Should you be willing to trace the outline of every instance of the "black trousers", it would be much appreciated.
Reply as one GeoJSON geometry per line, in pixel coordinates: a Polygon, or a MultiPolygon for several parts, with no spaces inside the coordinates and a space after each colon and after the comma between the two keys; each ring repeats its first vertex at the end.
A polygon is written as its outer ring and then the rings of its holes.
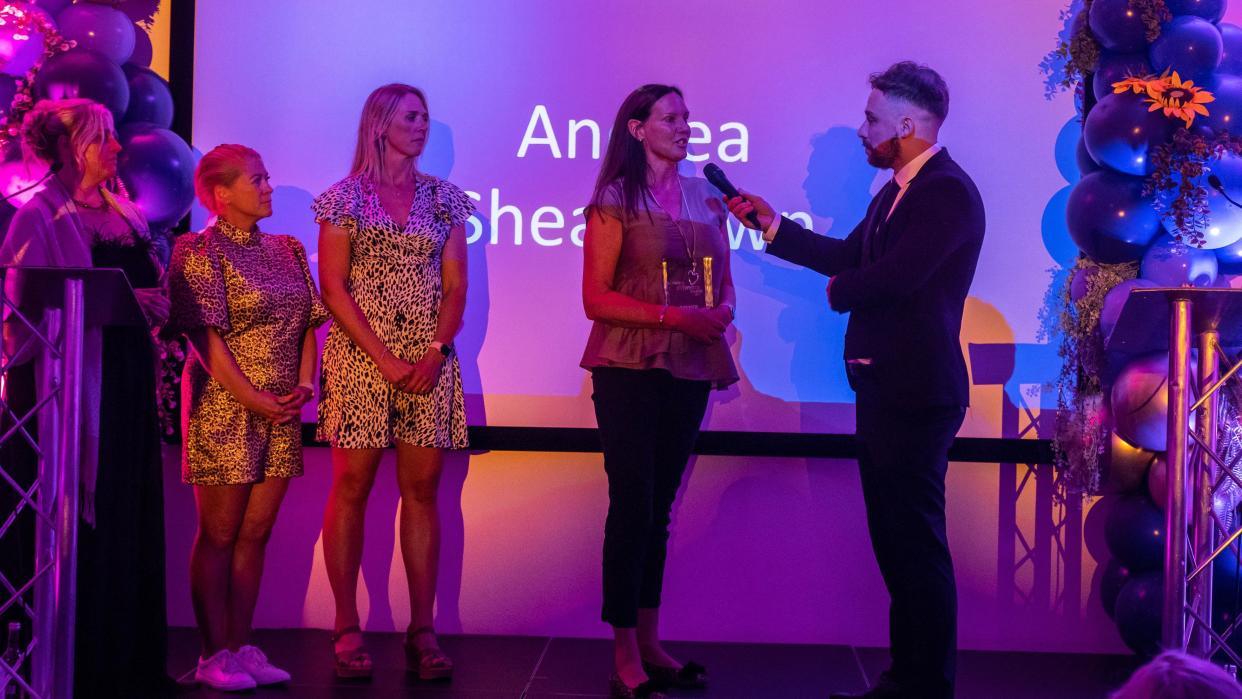
{"type": "Polygon", "coordinates": [[[955,674],[957,599],[953,566],[947,541],[945,510],[945,477],[947,469],[947,452],[963,420],[965,409],[957,406],[919,408],[876,404],[860,393],[857,405],[857,433],[860,474],[869,530],[877,562],[890,596],[890,649],[892,664],[888,674],[912,697],[940,699],[952,698],[955,674]]]}
{"type": "Polygon", "coordinates": [[[678,379],[663,370],[635,370],[615,368],[592,369],[593,397],[609,486],[609,502],[603,550],[603,599],[602,620],[618,628],[635,628],[639,608],[655,608],[660,606],[672,506],[705,413],[711,383],[678,379]]]}

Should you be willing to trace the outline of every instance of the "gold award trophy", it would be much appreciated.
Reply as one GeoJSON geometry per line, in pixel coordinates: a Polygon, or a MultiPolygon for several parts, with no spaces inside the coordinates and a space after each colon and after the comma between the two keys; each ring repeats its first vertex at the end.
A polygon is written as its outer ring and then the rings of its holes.
{"type": "Polygon", "coordinates": [[[662,278],[665,303],[670,306],[709,308],[714,307],[713,280],[713,258],[708,256],[697,260],[688,260],[664,258],[662,262],[662,278]]]}

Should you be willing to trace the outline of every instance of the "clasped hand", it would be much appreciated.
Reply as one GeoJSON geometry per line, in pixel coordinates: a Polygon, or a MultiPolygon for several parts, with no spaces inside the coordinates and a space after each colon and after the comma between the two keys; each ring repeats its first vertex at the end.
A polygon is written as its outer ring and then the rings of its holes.
{"type": "Polygon", "coordinates": [[[670,306],[666,312],[665,324],[671,328],[687,335],[692,339],[703,344],[711,344],[719,340],[732,321],[732,315],[729,309],[723,306],[717,306],[713,308],[705,308],[670,306]]]}
{"type": "Polygon", "coordinates": [[[134,290],[135,297],[138,302],[147,321],[151,327],[157,327],[162,325],[168,320],[170,309],[170,301],[164,289],[160,288],[139,288],[134,290]]]}
{"type": "Polygon", "coordinates": [[[313,397],[313,392],[305,386],[297,386],[290,393],[279,396],[268,391],[256,389],[245,403],[245,407],[261,416],[274,424],[289,424],[299,419],[302,407],[313,397]]]}
{"type": "Polygon", "coordinates": [[[416,394],[425,394],[430,392],[437,383],[444,358],[440,352],[433,348],[429,348],[415,363],[409,363],[389,353],[387,359],[381,365],[381,372],[385,380],[394,385],[401,391],[416,394]]]}

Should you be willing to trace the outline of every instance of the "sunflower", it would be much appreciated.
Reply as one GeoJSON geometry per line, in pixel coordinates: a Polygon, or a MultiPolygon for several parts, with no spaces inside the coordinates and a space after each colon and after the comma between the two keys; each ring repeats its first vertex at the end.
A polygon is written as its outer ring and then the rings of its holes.
{"type": "Polygon", "coordinates": [[[1113,93],[1118,94],[1130,91],[1136,94],[1140,94],[1147,91],[1147,85],[1148,81],[1155,78],[1147,77],[1127,76],[1122,80],[1112,83],[1113,93]]]}
{"type": "Polygon", "coordinates": [[[1197,115],[1208,116],[1208,110],[1203,105],[1215,101],[1214,94],[1195,85],[1192,80],[1183,82],[1175,70],[1171,75],[1167,74],[1158,79],[1146,81],[1147,103],[1152,104],[1148,112],[1152,112],[1163,109],[1165,117],[1175,117],[1183,120],[1188,129],[1197,115]]]}

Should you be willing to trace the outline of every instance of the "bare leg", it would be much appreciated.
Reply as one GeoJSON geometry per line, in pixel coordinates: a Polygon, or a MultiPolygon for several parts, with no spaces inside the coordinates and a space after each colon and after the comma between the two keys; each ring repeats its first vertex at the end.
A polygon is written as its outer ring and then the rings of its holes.
{"type": "MultiPolygon", "coordinates": [[[[440,545],[440,526],[437,502],[437,496],[443,461],[441,449],[418,447],[402,442],[397,442],[397,478],[401,499],[400,522],[400,545],[407,576],[411,608],[411,621],[408,631],[433,626],[433,609],[437,580],[440,545]]],[[[425,632],[412,637],[411,641],[420,649],[438,647],[434,634],[425,632]]]]}
{"type": "Polygon", "coordinates": [[[281,504],[288,489],[289,478],[269,478],[253,486],[240,531],[233,551],[228,616],[227,642],[229,649],[234,651],[248,643],[264,565],[265,550],[281,504]]]}
{"type": "Polygon", "coordinates": [[[196,619],[202,636],[204,659],[228,647],[230,580],[234,550],[252,488],[250,484],[237,485],[193,486],[198,512],[198,528],[192,550],[190,562],[191,592],[196,619]]]}
{"type": "Polygon", "coordinates": [[[637,628],[613,627],[614,633],[614,660],[617,674],[628,687],[634,688],[647,681],[648,677],[642,666],[642,656],[640,651],[637,628]]]}
{"type": "MultiPolygon", "coordinates": [[[[357,585],[363,545],[365,508],[383,451],[382,449],[344,449],[332,448],[333,480],[324,517],[323,542],[325,565],[336,606],[334,628],[339,630],[359,623],[357,608],[357,585]]],[[[348,634],[337,641],[336,648],[337,653],[358,648],[363,643],[359,634],[348,634]]]]}
{"type": "Polygon", "coordinates": [[[640,608],[638,614],[638,625],[637,630],[638,644],[644,661],[657,665],[667,667],[680,668],[682,664],[669,655],[662,647],[659,637],[659,607],[655,608],[640,608]]]}

